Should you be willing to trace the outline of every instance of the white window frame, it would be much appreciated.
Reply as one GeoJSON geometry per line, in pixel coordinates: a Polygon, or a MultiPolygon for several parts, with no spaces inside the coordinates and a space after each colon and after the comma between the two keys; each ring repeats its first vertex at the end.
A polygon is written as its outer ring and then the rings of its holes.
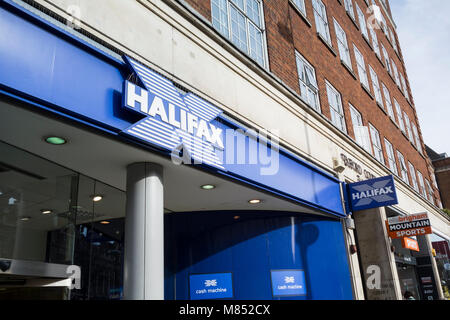
{"type": "Polygon", "coordinates": [[[292,0],[293,3],[300,12],[302,12],[305,17],[306,17],[306,11],[305,0],[292,0]]]}
{"type": "Polygon", "coordinates": [[[329,29],[329,25],[327,16],[326,7],[322,1],[320,0],[312,0],[313,2],[313,9],[315,18],[316,28],[317,31],[330,46],[332,46],[331,37],[329,29]],[[325,34],[322,33],[325,32],[325,34]],[[320,28],[318,27],[321,26],[320,28]]]}
{"type": "Polygon", "coordinates": [[[361,31],[362,35],[369,41],[369,36],[366,21],[364,13],[356,2],[355,1],[355,5],[358,18],[359,24],[361,31]]]}
{"type": "Polygon", "coordinates": [[[365,86],[368,91],[370,92],[368,77],[366,69],[364,57],[355,45],[353,45],[354,47],[354,51],[357,65],[358,73],[360,80],[361,84],[365,86]]]}
{"type": "Polygon", "coordinates": [[[420,188],[420,192],[422,196],[426,199],[427,199],[427,193],[425,188],[424,179],[422,174],[418,169],[417,174],[418,180],[420,188]]]}
{"type": "Polygon", "coordinates": [[[394,150],[392,145],[385,137],[384,142],[385,140],[386,152],[387,154],[389,167],[392,172],[396,175],[398,175],[398,170],[396,161],[395,156],[394,150]]]}
{"type": "MultiPolygon", "coordinates": [[[[217,30],[223,35],[251,59],[267,70],[268,64],[265,24],[264,17],[263,0],[211,0],[211,11],[213,26],[217,30]],[[240,19],[244,18],[245,24],[245,29],[243,25],[238,25],[241,32],[244,28],[245,36],[245,41],[239,41],[239,43],[235,41],[235,31],[233,28],[234,24],[232,22],[232,12],[236,12],[240,19]],[[252,17],[248,15],[247,1],[254,1],[258,3],[258,16],[260,21],[255,22],[252,17]],[[257,50],[253,50],[252,42],[252,38],[254,38],[258,46],[257,50]],[[219,8],[219,17],[215,16],[213,6],[219,8]],[[260,35],[260,41],[253,37],[253,31],[260,35]],[[242,3],[243,8],[239,7],[238,3],[242,3]],[[260,51],[261,55],[259,58],[259,52],[260,51]],[[227,17],[224,17],[225,13],[227,17]]],[[[238,37],[243,36],[240,33],[238,37]]]]}
{"type": "Polygon", "coordinates": [[[321,110],[319,98],[319,90],[316,75],[315,68],[296,50],[296,62],[298,74],[300,90],[301,96],[304,101],[313,109],[321,114],[321,110]],[[311,102],[314,101],[314,104],[311,102]]]}
{"type": "Polygon", "coordinates": [[[384,60],[384,61],[386,65],[387,70],[389,74],[392,74],[392,67],[390,65],[390,60],[389,55],[386,49],[383,44],[381,44],[384,60]]]}
{"type": "Polygon", "coordinates": [[[402,85],[402,89],[405,96],[408,101],[409,101],[409,95],[408,90],[405,79],[402,73],[400,73],[400,80],[402,85]]]}
{"type": "Polygon", "coordinates": [[[372,26],[370,23],[368,28],[372,39],[372,43],[373,49],[376,55],[381,59],[380,46],[379,48],[378,38],[376,34],[376,32],[372,26]]]}
{"type": "Polygon", "coordinates": [[[411,123],[409,117],[406,112],[403,112],[404,117],[405,125],[407,132],[409,140],[414,143],[414,138],[411,127],[411,123]]]}
{"type": "Polygon", "coordinates": [[[433,196],[434,192],[429,181],[430,180],[425,179],[426,188],[427,192],[427,199],[431,202],[433,203],[434,198],[433,196]]]}
{"type": "Polygon", "coordinates": [[[394,61],[392,60],[394,59],[391,59],[391,63],[393,71],[395,81],[398,87],[402,87],[401,86],[398,70],[396,65],[394,61]]]}
{"type": "Polygon", "coordinates": [[[395,122],[395,117],[392,104],[391,99],[390,93],[388,89],[385,85],[386,84],[382,83],[383,93],[385,98],[385,102],[387,109],[388,114],[391,119],[395,122]]]}
{"type": "Polygon", "coordinates": [[[379,82],[378,76],[369,63],[369,72],[371,77],[372,83],[373,88],[376,101],[380,104],[380,105],[384,110],[384,105],[383,100],[382,93],[379,82]]]}
{"type": "Polygon", "coordinates": [[[385,163],[382,145],[380,136],[379,132],[373,125],[369,123],[369,128],[372,142],[373,152],[374,157],[381,163],[383,164],[385,163]]]}
{"type": "Polygon", "coordinates": [[[344,0],[344,6],[346,11],[350,16],[354,21],[355,19],[355,15],[354,11],[353,0],[344,0]]]}
{"type": "Polygon", "coordinates": [[[415,124],[413,123],[411,124],[413,132],[413,133],[415,140],[415,144],[418,150],[421,154],[423,154],[423,150],[419,134],[418,135],[418,130],[415,124]]]}
{"type": "Polygon", "coordinates": [[[408,174],[408,168],[407,168],[405,159],[403,155],[400,151],[397,150],[397,156],[399,160],[399,164],[401,177],[404,182],[408,184],[410,184],[408,174]]]}
{"type": "Polygon", "coordinates": [[[408,163],[411,179],[412,184],[411,185],[415,191],[420,192],[417,180],[416,172],[415,168],[412,163],[408,161],[408,163]]]}
{"type": "Polygon", "coordinates": [[[337,39],[338,47],[339,52],[341,60],[350,70],[352,70],[352,66],[350,52],[349,48],[346,34],[344,30],[337,21],[333,17],[335,27],[335,31],[337,39]]]}
{"type": "Polygon", "coordinates": [[[398,120],[398,123],[402,132],[406,133],[405,128],[405,124],[403,118],[403,112],[401,108],[399,103],[398,102],[395,98],[393,98],[396,111],[398,120]]]}
{"type": "Polygon", "coordinates": [[[337,128],[343,132],[347,134],[346,124],[341,94],[327,81],[326,82],[327,98],[330,109],[331,119],[332,124],[337,128]]]}
{"type": "Polygon", "coordinates": [[[373,155],[372,150],[371,142],[370,140],[368,127],[363,125],[363,122],[361,113],[350,103],[349,104],[351,116],[351,117],[355,139],[356,143],[366,150],[368,152],[373,155]]]}

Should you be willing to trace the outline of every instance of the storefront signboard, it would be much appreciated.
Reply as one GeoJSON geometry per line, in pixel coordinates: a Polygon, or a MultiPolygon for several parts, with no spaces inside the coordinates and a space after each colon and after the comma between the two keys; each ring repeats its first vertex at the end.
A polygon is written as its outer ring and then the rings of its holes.
{"type": "Polygon", "coordinates": [[[404,237],[417,236],[424,235],[432,233],[430,220],[428,218],[428,213],[421,213],[405,216],[399,216],[388,218],[386,224],[389,236],[393,239],[403,238],[404,237]]]}
{"type": "Polygon", "coordinates": [[[233,292],[232,273],[217,273],[213,274],[193,274],[189,276],[190,298],[192,300],[215,299],[220,299],[233,298],[233,292]]]}
{"type": "Polygon", "coordinates": [[[393,176],[392,175],[354,183],[348,185],[349,195],[352,211],[357,211],[381,207],[398,204],[397,196],[393,176]]]}
{"type": "Polygon", "coordinates": [[[420,251],[419,246],[417,241],[411,238],[405,237],[403,238],[402,239],[402,247],[408,249],[419,252],[420,251]]]}
{"type": "Polygon", "coordinates": [[[303,270],[272,270],[271,273],[272,287],[272,291],[273,297],[290,296],[299,296],[306,295],[305,274],[303,270]]]}

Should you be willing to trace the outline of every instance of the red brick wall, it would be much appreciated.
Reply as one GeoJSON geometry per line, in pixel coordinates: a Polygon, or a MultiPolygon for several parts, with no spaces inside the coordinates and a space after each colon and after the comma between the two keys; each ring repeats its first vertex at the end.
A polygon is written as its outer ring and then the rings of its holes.
{"type": "MultiPolygon", "coordinates": [[[[354,135],[350,114],[349,101],[362,115],[364,125],[368,126],[369,121],[379,131],[384,152],[384,157],[387,165],[387,156],[384,142],[384,138],[390,141],[394,148],[402,153],[408,167],[408,160],[431,183],[424,143],[422,146],[425,157],[421,156],[415,148],[391,120],[389,116],[378,107],[375,100],[362,88],[359,79],[353,45],[354,43],[364,57],[372,96],[374,96],[368,65],[370,64],[378,76],[380,83],[384,83],[389,90],[395,115],[397,117],[393,101],[394,97],[400,105],[402,110],[407,113],[411,122],[415,123],[421,137],[421,132],[413,102],[408,79],[397,35],[394,26],[390,24],[389,19],[385,17],[396,38],[399,54],[396,53],[382,30],[376,30],[378,41],[384,45],[389,55],[405,78],[412,105],[408,102],[371,47],[364,39],[359,28],[359,24],[355,9],[355,14],[357,27],[347,14],[343,4],[343,0],[322,0],[326,7],[333,49],[336,55],[321,41],[317,35],[313,10],[312,0],[305,0],[306,8],[306,19],[299,14],[288,0],[264,0],[264,14],[270,71],[296,92],[300,93],[295,55],[295,49],[315,67],[320,93],[320,102],[322,113],[330,120],[330,112],[325,84],[325,78],[341,93],[348,134],[353,139],[354,135]],[[341,64],[339,55],[333,17],[345,31],[347,36],[355,79],[347,69],[341,64]]],[[[210,0],[185,0],[206,18],[211,20],[211,9],[210,0]]],[[[364,0],[354,0],[369,19],[366,11],[368,7],[364,0]]],[[[439,193],[435,189],[435,197],[439,199],[439,193]]]]}

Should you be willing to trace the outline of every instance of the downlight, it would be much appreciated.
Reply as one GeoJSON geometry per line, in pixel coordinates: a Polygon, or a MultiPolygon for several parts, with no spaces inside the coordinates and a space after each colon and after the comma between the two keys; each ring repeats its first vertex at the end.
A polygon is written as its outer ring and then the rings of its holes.
{"type": "Polygon", "coordinates": [[[201,189],[206,190],[211,190],[216,188],[216,186],[211,184],[205,184],[207,185],[203,185],[202,184],[201,189]]]}
{"type": "Polygon", "coordinates": [[[46,142],[52,145],[63,145],[67,143],[67,140],[64,138],[56,136],[48,136],[50,137],[46,137],[45,140],[46,142]]]}

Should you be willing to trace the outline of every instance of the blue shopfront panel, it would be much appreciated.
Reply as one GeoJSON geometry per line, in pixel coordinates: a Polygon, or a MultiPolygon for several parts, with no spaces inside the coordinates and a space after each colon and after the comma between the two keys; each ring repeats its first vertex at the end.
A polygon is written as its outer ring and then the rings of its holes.
{"type": "Polygon", "coordinates": [[[167,260],[173,263],[166,271],[166,299],[190,299],[189,282],[191,274],[203,274],[232,273],[234,294],[233,299],[270,299],[297,300],[324,299],[338,300],[343,299],[352,299],[351,281],[341,221],[298,215],[294,217],[278,212],[207,212],[203,213],[185,213],[173,214],[166,217],[166,249],[167,260]],[[295,288],[283,295],[278,291],[273,291],[274,271],[289,271],[293,274],[288,275],[288,286],[293,284],[289,281],[294,280],[295,288]],[[242,217],[237,221],[232,218],[236,215],[242,217]]]}
{"type": "Polygon", "coordinates": [[[117,65],[112,64],[66,38],[49,31],[18,15],[13,14],[0,6],[0,85],[38,102],[45,102],[63,112],[111,129],[118,129],[127,127],[131,124],[117,116],[117,112],[120,102],[120,96],[124,79],[117,65]]]}
{"type": "MultiPolygon", "coordinates": [[[[140,140],[125,134],[126,130],[142,120],[146,116],[133,114],[123,106],[124,84],[131,71],[129,63],[111,57],[72,35],[35,16],[8,0],[0,2],[0,93],[11,95],[34,103],[30,108],[40,107],[54,112],[60,115],[106,131],[132,143],[144,144],[140,140]]],[[[257,151],[276,152],[279,163],[275,174],[265,175],[261,172],[268,167],[260,164],[225,163],[222,168],[212,167],[202,163],[200,167],[278,195],[301,204],[307,205],[337,216],[345,216],[341,201],[340,182],[335,178],[283,149],[269,151],[267,145],[259,141],[256,145],[257,151]]],[[[219,116],[209,122],[224,132],[228,130],[246,129],[225,117],[219,116]]],[[[164,150],[152,144],[145,144],[153,151],[157,150],[168,155],[170,150],[164,150]]],[[[173,87],[169,80],[165,79],[166,87],[173,87]]]]}

